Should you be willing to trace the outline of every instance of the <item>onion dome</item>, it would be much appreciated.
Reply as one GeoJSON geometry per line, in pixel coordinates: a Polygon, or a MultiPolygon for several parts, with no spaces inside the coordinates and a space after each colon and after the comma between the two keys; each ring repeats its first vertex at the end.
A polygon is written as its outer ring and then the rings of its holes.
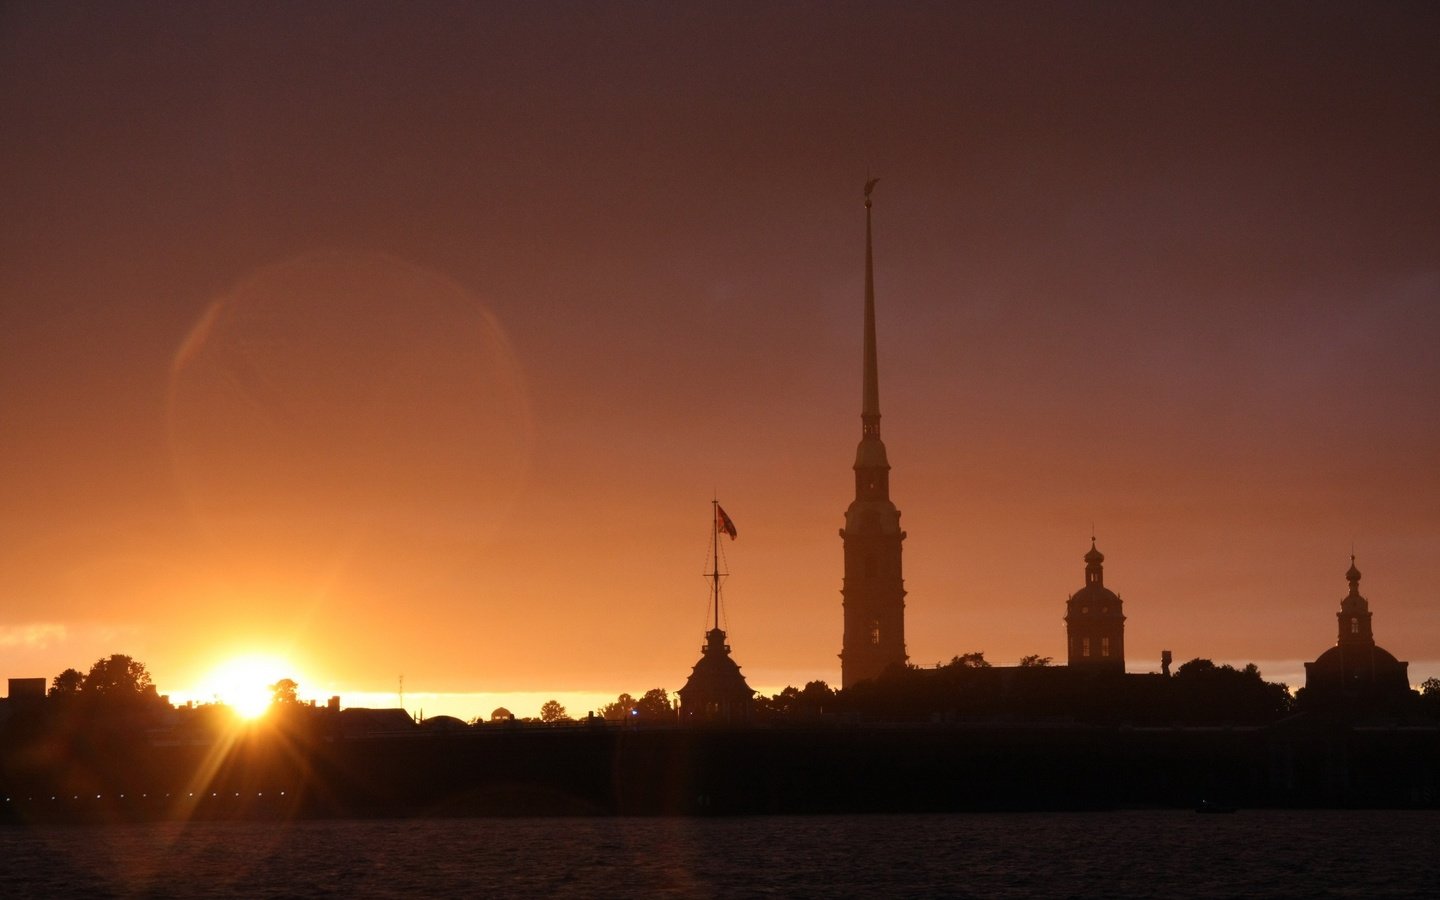
{"type": "Polygon", "coordinates": [[[1084,556],[1084,561],[1090,565],[1096,565],[1104,562],[1104,554],[1097,550],[1095,540],[1092,536],[1092,545],[1090,549],[1084,556]]]}

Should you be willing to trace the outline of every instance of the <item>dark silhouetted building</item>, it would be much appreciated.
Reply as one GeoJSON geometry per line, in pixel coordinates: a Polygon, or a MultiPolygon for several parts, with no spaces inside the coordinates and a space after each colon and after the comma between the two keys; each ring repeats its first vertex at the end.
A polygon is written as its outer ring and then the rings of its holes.
{"type": "Polygon", "coordinates": [[[731,656],[724,631],[716,627],[708,631],[700,660],[696,663],[685,685],[679,689],[681,721],[688,724],[708,723],[743,724],[752,718],[754,693],[745,680],[738,665],[731,656]]]}
{"type": "Polygon", "coordinates": [[[338,712],[339,730],[344,736],[351,737],[400,734],[415,732],[418,726],[409,712],[402,708],[370,708],[350,707],[338,712]]]}
{"type": "Polygon", "coordinates": [[[24,703],[42,702],[46,698],[47,682],[45,678],[8,678],[8,700],[24,703]]]}
{"type": "Polygon", "coordinates": [[[1359,593],[1358,586],[1361,576],[1352,554],[1350,567],[1346,574],[1350,591],[1342,600],[1338,614],[1338,638],[1335,646],[1321,654],[1317,660],[1305,664],[1307,700],[1324,701],[1342,699],[1357,701],[1382,701],[1403,697],[1409,692],[1408,665],[1375,644],[1368,601],[1359,593]]]}
{"type": "Polygon", "coordinates": [[[1120,597],[1104,586],[1103,575],[1104,556],[1096,547],[1092,537],[1092,546],[1085,556],[1085,585],[1068,599],[1065,619],[1067,631],[1068,665],[1086,670],[1124,672],[1124,617],[1120,597]]]}
{"type": "Polygon", "coordinates": [[[4,723],[13,713],[26,708],[32,708],[44,703],[46,699],[47,681],[43,678],[9,678],[8,683],[8,696],[0,702],[0,724],[4,723]]]}
{"type": "Polygon", "coordinates": [[[423,719],[419,724],[421,730],[430,733],[444,733],[465,731],[470,727],[461,719],[446,715],[439,715],[423,719]]]}
{"type": "Polygon", "coordinates": [[[904,591],[901,562],[902,542],[907,535],[900,528],[900,513],[889,497],[889,467],[885,445],[881,439],[876,339],[870,194],[875,181],[866,184],[865,197],[866,220],[862,432],[855,459],[855,498],[846,511],[845,527],[839,531],[844,545],[842,684],[844,688],[877,677],[887,669],[907,663],[904,636],[904,591]]]}

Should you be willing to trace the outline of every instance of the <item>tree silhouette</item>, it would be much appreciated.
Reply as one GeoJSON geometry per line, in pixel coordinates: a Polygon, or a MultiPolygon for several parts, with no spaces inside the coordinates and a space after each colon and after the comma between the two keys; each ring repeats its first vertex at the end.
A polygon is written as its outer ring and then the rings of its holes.
{"type": "Polygon", "coordinates": [[[156,692],[150,675],[143,664],[124,654],[114,654],[96,662],[85,677],[82,689],[84,694],[107,700],[129,700],[155,698],[156,692]]]}
{"type": "Polygon", "coordinates": [[[1053,663],[1053,658],[1048,656],[1043,657],[1035,654],[1022,657],[1019,663],[1019,667],[1044,667],[1049,666],[1053,663]]]}
{"type": "Polygon", "coordinates": [[[1216,671],[1218,667],[1212,660],[1204,658],[1194,658],[1180,666],[1176,672],[1176,677],[1188,676],[1193,677],[1203,677],[1207,673],[1216,671]]]}
{"type": "Polygon", "coordinates": [[[796,720],[813,719],[837,708],[836,693],[824,680],[816,680],[806,684],[802,690],[789,685],[773,697],[756,697],[756,709],[764,718],[796,720]]]}
{"type": "Polygon", "coordinates": [[[566,721],[568,721],[565,707],[556,700],[552,699],[547,701],[541,706],[540,713],[540,718],[542,722],[551,724],[566,721]]]}
{"type": "Polygon", "coordinates": [[[1286,684],[1264,682],[1257,666],[1252,662],[1239,671],[1230,665],[1218,665],[1208,659],[1196,658],[1180,666],[1171,679],[1170,714],[1177,721],[1200,722],[1259,722],[1273,721],[1291,710],[1293,703],[1286,684]]]}
{"type": "Polygon", "coordinates": [[[605,720],[618,721],[623,720],[629,717],[632,709],[636,707],[636,700],[629,693],[621,693],[616,700],[601,707],[600,714],[605,720]]]}
{"type": "Polygon", "coordinates": [[[662,688],[656,688],[648,691],[635,703],[636,718],[648,721],[672,721],[675,717],[673,705],[666,690],[662,688]]]}
{"type": "Polygon", "coordinates": [[[956,656],[950,661],[949,666],[961,668],[990,668],[992,664],[985,660],[983,651],[977,651],[956,656]]]}
{"type": "Polygon", "coordinates": [[[84,682],[84,675],[74,668],[69,668],[56,675],[48,692],[48,696],[57,698],[74,697],[81,692],[84,682]]]}
{"type": "Polygon", "coordinates": [[[298,683],[291,678],[284,678],[269,686],[272,696],[272,703],[279,705],[292,705],[298,703],[297,695],[298,689],[298,683]]]}
{"type": "Polygon", "coordinates": [[[835,693],[824,680],[816,680],[807,683],[793,698],[792,715],[797,715],[804,718],[814,718],[824,714],[827,708],[834,709],[835,693]]]}
{"type": "Polygon", "coordinates": [[[1421,713],[1435,719],[1440,719],[1440,677],[1432,676],[1423,681],[1420,686],[1420,695],[1418,701],[1418,707],[1421,713]]]}

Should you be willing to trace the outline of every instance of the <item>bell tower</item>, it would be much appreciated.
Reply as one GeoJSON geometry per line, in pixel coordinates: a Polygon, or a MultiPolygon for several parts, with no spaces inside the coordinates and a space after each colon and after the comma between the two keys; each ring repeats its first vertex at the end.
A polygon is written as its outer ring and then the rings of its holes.
{"type": "Polygon", "coordinates": [[[901,563],[901,545],[906,536],[899,523],[900,513],[889,497],[889,466],[885,446],[881,440],[872,253],[871,194],[878,179],[871,179],[865,186],[866,231],[862,408],[862,433],[854,461],[855,498],[845,513],[845,527],[839,531],[844,547],[843,614],[842,689],[876,677],[892,666],[904,665],[908,658],[904,640],[904,590],[901,563]]]}
{"type": "Polygon", "coordinates": [[[1375,646],[1372,627],[1372,616],[1366,598],[1359,594],[1358,587],[1361,575],[1355,564],[1355,558],[1352,553],[1350,566],[1346,573],[1346,578],[1349,585],[1349,592],[1341,602],[1341,607],[1337,615],[1339,625],[1337,646],[1358,648],[1367,650],[1375,646]]]}
{"type": "Polygon", "coordinates": [[[1105,557],[1097,548],[1092,535],[1092,546],[1085,556],[1085,585],[1068,599],[1066,617],[1068,655],[1068,666],[1094,671],[1124,672],[1124,617],[1120,597],[1104,585],[1103,564],[1105,557]]]}

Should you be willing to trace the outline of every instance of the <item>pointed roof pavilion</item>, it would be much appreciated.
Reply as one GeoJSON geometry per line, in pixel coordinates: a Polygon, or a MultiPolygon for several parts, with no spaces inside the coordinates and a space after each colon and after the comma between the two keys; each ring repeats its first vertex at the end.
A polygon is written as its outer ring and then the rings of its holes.
{"type": "Polygon", "coordinates": [[[749,722],[753,708],[753,698],[755,691],[749,687],[738,665],[730,655],[731,649],[726,640],[726,632],[717,627],[707,631],[701,657],[695,665],[685,685],[677,692],[681,699],[680,707],[681,721],[689,724],[706,723],[739,724],[749,722]]]}
{"type": "Polygon", "coordinates": [[[713,570],[706,575],[712,580],[711,601],[713,613],[713,627],[706,632],[702,655],[685,684],[677,693],[680,698],[680,720],[687,724],[743,724],[751,719],[755,691],[749,687],[738,665],[730,655],[731,649],[720,626],[721,579],[723,574],[719,570],[719,534],[723,532],[735,539],[737,533],[734,524],[717,502],[712,500],[713,514],[712,540],[713,570]]]}

